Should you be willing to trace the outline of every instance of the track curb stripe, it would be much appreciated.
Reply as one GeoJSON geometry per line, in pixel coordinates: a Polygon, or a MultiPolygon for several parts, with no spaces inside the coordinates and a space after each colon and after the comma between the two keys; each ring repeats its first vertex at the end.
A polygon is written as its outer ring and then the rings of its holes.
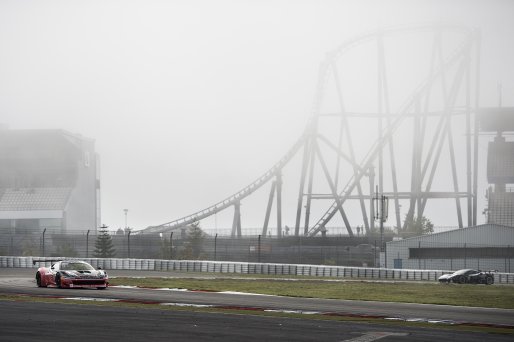
{"type": "Polygon", "coordinates": [[[392,321],[417,322],[461,326],[472,326],[496,328],[510,329],[514,329],[514,325],[509,325],[486,323],[429,319],[425,318],[393,317],[379,315],[357,314],[341,312],[328,312],[290,309],[283,309],[260,307],[253,307],[226,305],[194,304],[196,303],[178,303],[140,300],[93,297],[79,297],[38,295],[14,294],[20,297],[36,297],[53,299],[70,300],[89,302],[115,302],[135,304],[169,306],[199,308],[209,308],[226,310],[249,311],[256,311],[274,313],[299,314],[302,315],[316,315],[351,318],[364,319],[380,319],[392,321]]]}

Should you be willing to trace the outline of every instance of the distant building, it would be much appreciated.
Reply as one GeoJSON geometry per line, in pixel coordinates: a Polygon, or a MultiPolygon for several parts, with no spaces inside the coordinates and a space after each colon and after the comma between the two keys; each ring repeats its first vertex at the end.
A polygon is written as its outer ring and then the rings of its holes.
{"type": "Polygon", "coordinates": [[[496,224],[514,227],[514,187],[510,186],[514,183],[514,141],[507,141],[505,136],[502,135],[506,132],[514,132],[514,107],[509,107],[505,108],[489,108],[481,110],[479,118],[482,132],[492,132],[496,133],[494,140],[489,142],[488,146],[487,167],[487,178],[490,185],[486,194],[488,202],[485,212],[487,215],[487,223],[496,224]]]}
{"type": "Polygon", "coordinates": [[[50,232],[66,232],[91,229],[95,230],[100,221],[100,191],[98,157],[95,151],[93,140],[62,130],[20,130],[0,129],[0,233],[28,233],[41,231],[45,228],[50,232]]]}
{"type": "Polygon", "coordinates": [[[494,191],[490,187],[487,193],[488,206],[487,213],[487,223],[494,223],[514,227],[514,187],[509,187],[511,188],[506,188],[505,192],[494,191]]]}
{"type": "Polygon", "coordinates": [[[456,270],[465,268],[487,270],[497,270],[503,272],[514,272],[514,227],[510,227],[493,224],[486,224],[478,226],[458,229],[440,233],[424,235],[386,243],[387,268],[412,269],[456,270]]]}

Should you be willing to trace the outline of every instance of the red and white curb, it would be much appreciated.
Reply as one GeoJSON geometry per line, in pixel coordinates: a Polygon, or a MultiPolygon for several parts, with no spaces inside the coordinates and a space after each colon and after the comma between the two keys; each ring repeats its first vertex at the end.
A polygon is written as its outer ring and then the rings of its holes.
{"type": "MultiPolygon", "coordinates": [[[[66,297],[52,296],[51,298],[66,300],[95,302],[113,302],[128,303],[143,304],[176,307],[207,308],[230,310],[252,311],[289,314],[306,315],[315,315],[352,318],[371,319],[380,319],[392,321],[415,322],[437,324],[493,327],[510,329],[514,329],[514,326],[508,325],[481,323],[446,320],[440,320],[423,318],[391,317],[378,315],[355,314],[340,312],[328,312],[318,311],[300,310],[282,309],[259,307],[253,307],[226,305],[215,305],[190,303],[168,302],[150,301],[126,299],[105,298],[91,297],[66,297]]],[[[245,293],[237,293],[240,294],[247,294],[245,293]]],[[[355,341],[353,339],[349,341],[355,341]]]]}

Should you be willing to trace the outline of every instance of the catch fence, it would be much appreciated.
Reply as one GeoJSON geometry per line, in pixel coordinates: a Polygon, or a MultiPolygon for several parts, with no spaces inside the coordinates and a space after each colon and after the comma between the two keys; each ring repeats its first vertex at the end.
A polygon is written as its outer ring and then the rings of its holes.
{"type": "MultiPolygon", "coordinates": [[[[377,239],[366,237],[291,237],[276,238],[262,237],[244,237],[240,238],[204,236],[200,238],[193,238],[176,231],[174,235],[144,234],[110,234],[113,250],[112,257],[121,258],[152,259],[196,259],[216,261],[229,261],[275,263],[314,264],[356,266],[375,266],[379,255],[379,248],[376,244],[377,239]]],[[[74,234],[34,234],[30,235],[14,234],[0,234],[0,255],[28,256],[60,256],[85,258],[92,257],[98,257],[95,245],[99,235],[88,235],[84,233],[74,234]]]]}
{"type": "MultiPolygon", "coordinates": [[[[427,242],[408,239],[387,243],[387,249],[380,248],[378,236],[334,236],[318,237],[286,236],[281,238],[260,236],[236,238],[205,235],[195,238],[177,231],[173,234],[129,234],[125,232],[109,235],[114,253],[103,257],[135,259],[174,260],[200,260],[279,264],[303,264],[333,266],[391,268],[438,270],[453,270],[465,268],[492,270],[509,273],[514,270],[514,243],[505,245],[477,244],[447,241],[427,242]]],[[[82,232],[64,234],[50,233],[44,234],[10,234],[0,233],[0,255],[19,256],[38,256],[47,257],[58,256],[84,258],[99,257],[95,247],[99,236],[82,232]]],[[[390,241],[393,236],[385,236],[384,241],[390,241]]]]}

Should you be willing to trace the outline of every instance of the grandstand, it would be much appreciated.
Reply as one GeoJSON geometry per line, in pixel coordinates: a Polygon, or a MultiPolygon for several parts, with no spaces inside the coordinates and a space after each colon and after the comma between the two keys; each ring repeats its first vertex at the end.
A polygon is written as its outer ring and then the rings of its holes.
{"type": "Polygon", "coordinates": [[[0,233],[21,234],[41,232],[46,228],[48,232],[61,233],[90,229],[94,231],[99,225],[100,219],[99,200],[98,157],[95,152],[93,140],[62,130],[14,130],[3,128],[0,132],[0,233]]]}

